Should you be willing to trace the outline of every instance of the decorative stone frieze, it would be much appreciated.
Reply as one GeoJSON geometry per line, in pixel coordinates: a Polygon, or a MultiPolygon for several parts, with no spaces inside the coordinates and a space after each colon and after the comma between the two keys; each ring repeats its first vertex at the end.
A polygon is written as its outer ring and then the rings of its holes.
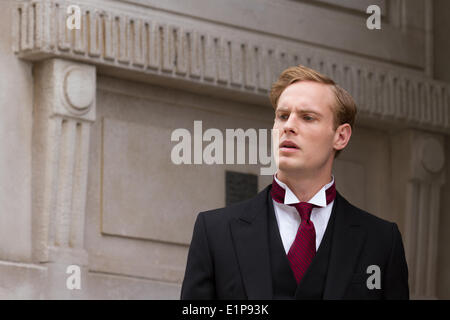
{"type": "Polygon", "coordinates": [[[450,129],[450,88],[448,84],[425,78],[417,72],[407,68],[392,67],[347,55],[327,54],[323,51],[293,41],[254,34],[244,30],[231,30],[223,35],[215,29],[206,30],[191,21],[184,23],[179,18],[173,22],[151,14],[150,10],[142,12],[98,8],[93,5],[81,5],[81,30],[66,30],[67,7],[76,2],[51,0],[33,0],[19,3],[14,11],[15,23],[14,49],[20,58],[33,61],[51,57],[59,57],[110,68],[163,77],[198,84],[215,92],[220,89],[258,96],[267,96],[271,84],[285,67],[300,63],[317,69],[332,77],[356,98],[361,113],[372,119],[384,119],[402,122],[414,127],[425,127],[429,130],[448,133],[450,129]]]}

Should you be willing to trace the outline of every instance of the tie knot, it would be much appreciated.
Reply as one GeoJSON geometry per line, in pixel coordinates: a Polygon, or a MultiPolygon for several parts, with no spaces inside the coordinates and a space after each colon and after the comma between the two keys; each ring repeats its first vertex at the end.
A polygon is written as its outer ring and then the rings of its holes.
{"type": "Polygon", "coordinates": [[[313,204],[308,203],[304,202],[300,202],[300,203],[293,204],[290,206],[294,206],[297,210],[303,222],[304,221],[309,221],[310,219],[311,213],[314,206],[313,204]]]}

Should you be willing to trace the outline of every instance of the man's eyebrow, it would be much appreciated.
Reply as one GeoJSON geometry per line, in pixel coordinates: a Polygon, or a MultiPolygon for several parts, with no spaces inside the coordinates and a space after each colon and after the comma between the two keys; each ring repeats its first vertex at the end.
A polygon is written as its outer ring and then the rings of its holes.
{"type": "Polygon", "coordinates": [[[303,110],[299,110],[299,113],[305,114],[306,113],[311,113],[319,116],[323,115],[321,113],[310,109],[301,109],[303,110]]]}
{"type": "MultiPolygon", "coordinates": [[[[303,114],[307,113],[314,114],[319,116],[323,116],[322,115],[321,113],[311,109],[302,109],[298,111],[298,113],[303,114]]],[[[276,112],[291,112],[290,108],[280,107],[276,109],[276,112]]]]}

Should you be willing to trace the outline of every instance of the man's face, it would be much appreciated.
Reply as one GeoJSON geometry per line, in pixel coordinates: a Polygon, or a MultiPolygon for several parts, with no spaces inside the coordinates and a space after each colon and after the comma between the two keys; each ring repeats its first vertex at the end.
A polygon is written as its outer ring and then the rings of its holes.
{"type": "Polygon", "coordinates": [[[331,88],[327,85],[309,81],[301,81],[289,85],[282,93],[279,98],[277,108],[275,114],[274,129],[279,129],[279,156],[278,167],[280,171],[287,172],[314,172],[321,169],[327,164],[332,163],[334,156],[334,146],[335,137],[333,108],[335,103],[335,98],[331,88]]]}

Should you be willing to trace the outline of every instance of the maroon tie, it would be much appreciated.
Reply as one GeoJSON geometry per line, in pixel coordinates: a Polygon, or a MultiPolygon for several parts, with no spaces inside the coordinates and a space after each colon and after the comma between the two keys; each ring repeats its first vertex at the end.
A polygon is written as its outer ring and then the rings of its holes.
{"type": "MultiPolygon", "coordinates": [[[[301,222],[297,232],[296,237],[287,254],[288,259],[297,282],[298,284],[303,277],[312,261],[316,253],[316,235],[314,225],[310,218],[312,210],[315,205],[305,202],[290,204],[296,208],[301,218],[301,222]]],[[[273,179],[271,194],[273,199],[278,202],[284,204],[285,190],[273,179]]],[[[327,205],[335,199],[336,193],[335,184],[333,183],[326,191],[326,195],[327,205]]]]}

